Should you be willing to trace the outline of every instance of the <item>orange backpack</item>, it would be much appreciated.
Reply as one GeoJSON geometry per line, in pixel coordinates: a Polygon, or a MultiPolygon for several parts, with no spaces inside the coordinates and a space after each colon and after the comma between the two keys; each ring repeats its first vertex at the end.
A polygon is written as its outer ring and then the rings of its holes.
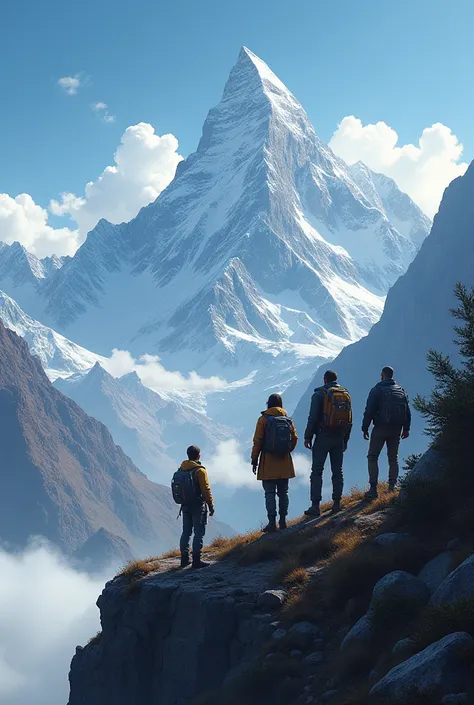
{"type": "Polygon", "coordinates": [[[348,391],[344,388],[338,385],[325,389],[321,389],[324,397],[323,408],[323,418],[320,424],[321,428],[325,428],[334,430],[347,428],[352,425],[352,412],[351,397],[348,391]]]}

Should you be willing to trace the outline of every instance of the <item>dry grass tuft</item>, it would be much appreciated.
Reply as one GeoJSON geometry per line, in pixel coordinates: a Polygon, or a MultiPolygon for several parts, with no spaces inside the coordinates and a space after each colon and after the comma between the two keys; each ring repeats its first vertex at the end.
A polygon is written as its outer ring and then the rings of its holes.
{"type": "Polygon", "coordinates": [[[218,537],[208,546],[203,550],[208,553],[212,553],[217,559],[223,559],[230,556],[239,554],[245,547],[250,545],[262,537],[262,532],[259,530],[244,534],[239,534],[229,538],[218,537]]]}
{"type": "Polygon", "coordinates": [[[167,559],[180,557],[180,550],[178,549],[171,549],[165,553],[160,557],[163,559],[167,559]]]}
{"type": "Polygon", "coordinates": [[[100,639],[102,635],[102,631],[98,631],[95,635],[88,640],[87,644],[89,645],[93,645],[99,643],[100,639]]]}
{"type": "Polygon", "coordinates": [[[123,576],[138,577],[142,577],[159,569],[159,557],[149,557],[149,558],[130,561],[120,572],[119,575],[123,576]]]}

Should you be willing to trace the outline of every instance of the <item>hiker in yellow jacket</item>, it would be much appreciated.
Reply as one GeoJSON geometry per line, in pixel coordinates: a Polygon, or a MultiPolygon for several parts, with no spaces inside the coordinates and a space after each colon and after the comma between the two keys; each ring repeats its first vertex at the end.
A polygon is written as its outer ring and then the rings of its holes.
{"type": "Polygon", "coordinates": [[[288,491],[289,487],[289,479],[294,478],[295,474],[291,453],[296,446],[298,439],[294,425],[284,409],[281,395],[273,394],[268,398],[266,411],[263,411],[257,422],[253,442],[251,461],[254,473],[257,474],[257,479],[262,481],[268,518],[268,523],[263,532],[272,532],[276,530],[276,494],[279,500],[279,529],[285,529],[289,503],[288,491]]]}
{"type": "Polygon", "coordinates": [[[200,449],[196,446],[190,446],[187,450],[188,459],[181,464],[180,470],[195,472],[195,479],[200,491],[200,497],[191,504],[182,505],[183,529],[180,542],[181,564],[183,568],[189,565],[189,547],[191,536],[194,532],[192,551],[192,568],[196,569],[206,567],[210,564],[201,561],[201,555],[207,522],[207,514],[214,515],[214,503],[206,469],[200,462],[200,449]]]}

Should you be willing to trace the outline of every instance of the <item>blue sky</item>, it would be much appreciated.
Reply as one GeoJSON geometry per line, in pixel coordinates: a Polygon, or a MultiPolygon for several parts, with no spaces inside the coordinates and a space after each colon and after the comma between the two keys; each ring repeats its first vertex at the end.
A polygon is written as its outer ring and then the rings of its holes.
{"type": "Polygon", "coordinates": [[[358,0],[241,0],[234,2],[213,0],[162,2],[147,0],[135,4],[127,0],[84,0],[59,3],[48,0],[19,0],[3,4],[0,19],[0,87],[4,105],[0,113],[0,191],[14,196],[25,191],[44,207],[63,190],[81,194],[87,181],[95,179],[112,159],[125,128],[142,121],[151,123],[158,134],[170,132],[177,136],[183,156],[195,149],[207,110],[219,100],[224,84],[243,44],[263,58],[302,102],[322,139],[328,141],[339,123],[347,114],[359,117],[363,124],[384,121],[397,132],[401,143],[416,143],[424,128],[438,121],[449,127],[465,146],[464,160],[474,158],[472,76],[474,72],[472,42],[474,3],[470,0],[358,0]],[[66,94],[57,84],[59,77],[79,74],[88,81],[73,97],[66,94]],[[105,102],[116,120],[106,124],[90,108],[91,102],[105,102]]]}

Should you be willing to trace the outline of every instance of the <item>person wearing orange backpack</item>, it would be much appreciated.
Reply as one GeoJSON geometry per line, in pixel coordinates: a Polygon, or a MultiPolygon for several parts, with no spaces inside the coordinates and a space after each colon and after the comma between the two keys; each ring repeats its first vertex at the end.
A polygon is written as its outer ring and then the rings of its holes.
{"type": "Polygon", "coordinates": [[[324,375],[324,386],[314,389],[307,425],[304,436],[304,444],[306,448],[312,450],[312,466],[310,480],[311,506],[305,511],[305,515],[312,517],[320,517],[324,465],[329,454],[331,464],[333,492],[332,496],[333,502],[332,512],[338,512],[341,508],[341,500],[343,489],[343,458],[350,436],[352,425],[352,411],[351,398],[349,392],[337,383],[337,372],[328,369],[324,375]]]}

